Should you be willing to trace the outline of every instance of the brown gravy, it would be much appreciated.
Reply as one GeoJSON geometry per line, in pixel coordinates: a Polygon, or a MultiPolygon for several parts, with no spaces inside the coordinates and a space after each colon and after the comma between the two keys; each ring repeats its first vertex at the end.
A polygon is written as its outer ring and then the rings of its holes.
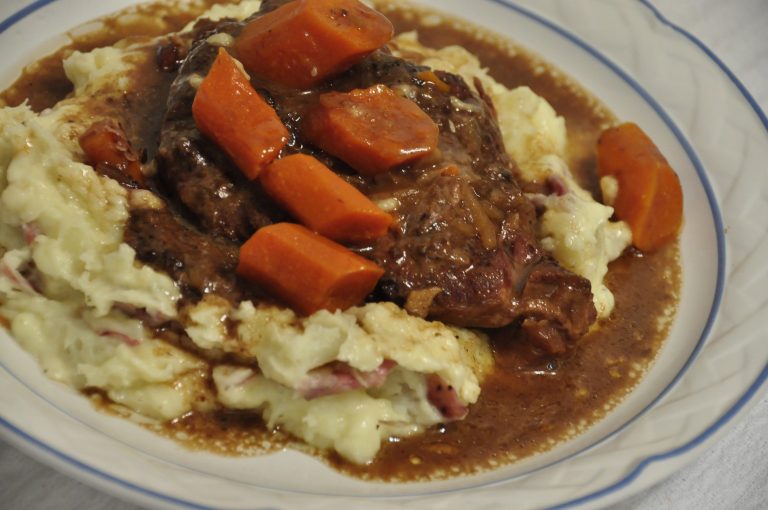
{"type": "MultiPolygon", "coordinates": [[[[481,397],[466,420],[433,428],[421,436],[385,443],[374,463],[367,466],[356,466],[335,455],[313,452],[341,471],[361,478],[383,480],[419,480],[445,477],[491,469],[544,450],[576,434],[604,416],[637,384],[658,351],[668,331],[657,320],[676,305],[680,276],[677,244],[646,255],[631,249],[611,265],[606,282],[617,298],[612,317],[582,339],[569,358],[547,360],[504,330],[494,332],[492,342],[498,370],[484,382],[481,397]]],[[[476,37],[476,30],[458,28],[448,23],[437,26],[421,26],[419,12],[379,1],[378,7],[403,31],[419,28],[421,42],[434,47],[458,43],[477,55],[497,80],[509,87],[525,84],[547,99],[566,120],[569,138],[569,164],[583,184],[596,193],[594,145],[601,130],[616,119],[606,108],[579,87],[530,52],[506,42],[476,37]]],[[[0,104],[17,105],[27,99],[35,111],[52,106],[72,91],[63,71],[60,60],[75,50],[85,51],[129,37],[152,36],[179,29],[202,11],[177,13],[158,3],[134,9],[161,19],[162,23],[125,24],[112,17],[105,21],[104,29],[74,39],[72,43],[25,69],[19,79],[0,95],[0,104]]],[[[288,446],[309,449],[280,431],[268,431],[256,415],[238,412],[195,413],[165,425],[158,431],[190,446],[234,456],[275,450],[288,446]]],[[[93,399],[110,407],[98,394],[93,399]]],[[[138,109],[149,110],[151,99],[138,109]]],[[[168,84],[155,77],[160,87],[168,84]]],[[[152,95],[157,103],[162,93],[152,95]]]]}

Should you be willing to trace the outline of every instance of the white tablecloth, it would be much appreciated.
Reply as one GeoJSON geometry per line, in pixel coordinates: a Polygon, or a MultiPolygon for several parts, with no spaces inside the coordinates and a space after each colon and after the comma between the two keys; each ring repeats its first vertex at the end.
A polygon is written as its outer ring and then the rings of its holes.
{"type": "MultiPolygon", "coordinates": [[[[658,509],[697,510],[755,510],[768,508],[768,396],[718,443],[689,466],[666,481],[614,507],[618,510],[654,510],[658,509]]],[[[696,36],[718,55],[743,82],[764,110],[768,112],[768,0],[651,0],[664,15],[696,36]]],[[[40,464],[0,441],[0,508],[12,510],[48,509],[55,510],[140,510],[136,506],[100,493],[40,464]]]]}

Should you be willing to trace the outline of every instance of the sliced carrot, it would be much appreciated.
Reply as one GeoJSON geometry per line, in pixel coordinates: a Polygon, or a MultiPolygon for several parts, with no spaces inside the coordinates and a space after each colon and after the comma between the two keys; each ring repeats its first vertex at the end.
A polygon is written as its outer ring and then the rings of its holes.
{"type": "Polygon", "coordinates": [[[295,0],[248,23],[236,40],[235,47],[238,56],[251,73],[286,86],[307,89],[347,69],[389,41],[394,33],[393,26],[386,17],[356,0],[295,0]]]}
{"type": "Polygon", "coordinates": [[[241,247],[239,263],[237,270],[238,275],[259,284],[296,310],[307,315],[323,309],[331,311],[348,308],[361,303],[374,288],[384,271],[374,263],[355,254],[346,248],[299,225],[287,223],[279,223],[260,229],[241,247]]]}
{"type": "Polygon", "coordinates": [[[377,85],[367,89],[361,89],[346,93],[331,92],[320,96],[318,104],[308,112],[303,128],[305,136],[315,145],[346,162],[361,174],[370,175],[386,172],[421,158],[433,152],[437,147],[439,130],[434,121],[413,102],[398,95],[384,85],[377,85]]]}
{"type": "Polygon", "coordinates": [[[197,127],[204,135],[213,140],[227,153],[243,173],[250,179],[255,179],[263,168],[275,159],[289,139],[289,133],[271,106],[265,102],[253,88],[248,78],[240,68],[237,62],[221,47],[218,55],[208,74],[199,86],[192,107],[192,111],[197,127]]]}
{"type": "Polygon", "coordinates": [[[123,129],[115,122],[111,120],[103,120],[95,123],[79,137],[79,143],[85,154],[87,162],[94,167],[102,165],[109,167],[125,175],[138,184],[144,185],[144,176],[137,156],[132,149],[123,129]]]}
{"type": "Polygon", "coordinates": [[[356,244],[372,241],[384,235],[393,220],[391,216],[380,209],[367,197],[328,168],[314,157],[297,154],[275,161],[261,173],[259,180],[265,191],[304,225],[324,236],[339,242],[356,244]]]}
{"type": "Polygon", "coordinates": [[[440,92],[447,93],[451,90],[450,86],[441,79],[431,70],[421,71],[416,75],[420,80],[434,84],[440,92]]]}
{"type": "Polygon", "coordinates": [[[651,139],[636,124],[626,123],[619,126],[605,130],[598,141],[597,151],[599,176],[614,176],[619,184],[618,194],[613,205],[618,218],[627,222],[632,230],[634,245],[641,250],[650,251],[655,250],[676,237],[682,223],[683,201],[682,189],[677,175],[651,139]]]}

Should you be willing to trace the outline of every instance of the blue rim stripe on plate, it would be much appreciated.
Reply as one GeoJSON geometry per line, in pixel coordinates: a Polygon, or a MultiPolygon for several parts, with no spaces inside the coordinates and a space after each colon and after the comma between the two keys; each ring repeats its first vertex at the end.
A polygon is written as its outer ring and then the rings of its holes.
{"type": "Polygon", "coordinates": [[[669,27],[687,39],[694,44],[708,56],[727,76],[730,80],[739,90],[754,111],[758,116],[767,132],[768,132],[768,117],[748,90],[724,62],[698,38],[689,32],[670,21],[648,0],[637,0],[650,10],[661,23],[669,27]]]}
{"type": "Polygon", "coordinates": [[[0,35],[16,23],[36,11],[58,0],[36,0],[36,1],[24,7],[0,23],[0,35]]]}
{"type": "MultiPolygon", "coordinates": [[[[17,435],[19,439],[26,441],[39,449],[60,459],[68,463],[86,473],[96,476],[105,480],[157,499],[175,504],[182,504],[186,507],[193,510],[214,510],[214,509],[191,502],[182,500],[140,487],[132,484],[93,467],[52,447],[27,433],[0,417],[0,424],[10,431],[17,435]]],[[[271,508],[255,509],[256,510],[276,510],[271,508]]]]}
{"type": "MultiPolygon", "coordinates": [[[[698,172],[709,199],[718,235],[718,254],[719,264],[717,288],[709,319],[700,340],[690,358],[672,382],[653,403],[609,436],[614,435],[635,420],[671,389],[687,369],[700,350],[712,326],[722,295],[724,278],[725,246],[722,231],[722,220],[713,193],[700,162],[688,142],[660,105],[636,82],[606,57],[570,32],[526,9],[503,0],[487,0],[513,10],[556,32],[586,51],[615,72],[646,100],[673,132],[685,150],[698,172]]],[[[727,422],[751,399],[768,377],[768,364],[763,372],[736,404],[709,428],[688,443],[674,450],[647,458],[622,480],[602,490],[558,506],[560,508],[586,503],[622,488],[635,479],[648,464],[678,455],[695,447],[713,434],[727,422]]],[[[115,477],[82,463],[30,436],[0,417],[0,424],[24,439],[85,471],[144,494],[194,509],[207,508],[146,489],[115,477]]],[[[684,30],[668,21],[646,0],[639,1],[651,10],[660,21],[676,30],[702,49],[726,74],[737,87],[768,130],[768,121],[758,105],[730,70],[703,44],[684,30]]],[[[39,0],[27,6],[0,23],[0,34],[25,17],[56,0],[39,0]]]]}

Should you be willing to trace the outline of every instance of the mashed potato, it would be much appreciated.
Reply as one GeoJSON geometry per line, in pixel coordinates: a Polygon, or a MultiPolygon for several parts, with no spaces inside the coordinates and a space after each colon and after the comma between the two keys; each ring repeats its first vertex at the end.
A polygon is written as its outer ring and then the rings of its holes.
{"type": "Polygon", "coordinates": [[[427,400],[427,375],[435,375],[454,388],[461,403],[475,403],[480,395],[479,381],[493,368],[492,355],[484,337],[470,331],[416,318],[391,303],[377,303],[335,312],[322,311],[301,319],[288,309],[255,306],[245,301],[235,310],[224,300],[208,297],[186,311],[192,324],[186,330],[198,347],[257,358],[260,371],[240,367],[221,365],[214,369],[213,378],[220,402],[233,409],[260,409],[270,427],[279,425],[314,446],[334,449],[346,458],[359,463],[368,462],[374,457],[382,440],[392,436],[405,437],[422,431],[425,427],[442,422],[446,418],[427,400]],[[381,387],[361,388],[311,399],[302,397],[309,391],[328,389],[327,375],[316,370],[339,361],[362,374],[373,373],[386,362],[395,364],[381,387]],[[224,324],[227,319],[235,319],[239,324],[237,337],[228,336],[224,324]]]}
{"type": "Polygon", "coordinates": [[[308,443],[325,448],[333,448],[345,457],[359,463],[373,459],[381,440],[394,436],[404,437],[421,431],[424,427],[444,421],[444,417],[427,399],[427,380],[423,374],[436,374],[455,389],[461,402],[475,402],[480,393],[477,376],[486,374],[492,368],[492,357],[484,339],[467,331],[412,317],[393,304],[373,304],[336,313],[322,311],[300,320],[289,310],[260,311],[247,301],[235,314],[241,321],[240,339],[257,354],[261,373],[237,367],[219,366],[214,371],[214,381],[223,402],[230,407],[240,409],[262,409],[269,425],[279,424],[308,443]],[[296,390],[312,383],[312,370],[334,361],[342,361],[363,372],[373,372],[387,360],[397,364],[382,386],[368,390],[358,389],[310,400],[299,397],[296,390]]]}

